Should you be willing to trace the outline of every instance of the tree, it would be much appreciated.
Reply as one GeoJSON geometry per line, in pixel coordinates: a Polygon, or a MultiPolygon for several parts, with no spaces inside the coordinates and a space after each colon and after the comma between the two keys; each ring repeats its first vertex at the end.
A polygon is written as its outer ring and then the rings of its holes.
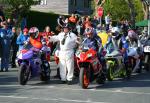
{"type": "Polygon", "coordinates": [[[18,20],[19,22],[21,18],[25,16],[26,16],[30,9],[32,5],[34,5],[40,2],[40,0],[0,0],[0,4],[1,3],[6,5],[6,10],[7,16],[13,17],[14,18],[18,20]]]}
{"type": "Polygon", "coordinates": [[[130,19],[130,10],[129,10],[127,2],[124,0],[106,0],[103,5],[105,13],[104,11],[105,16],[109,11],[111,13],[112,17],[113,20],[117,20],[118,21],[122,19],[130,19]]]}
{"type": "Polygon", "coordinates": [[[126,0],[126,2],[127,2],[130,9],[131,18],[131,22],[132,26],[135,26],[135,15],[136,17],[135,12],[135,8],[133,0],[126,0]]]}
{"type": "Polygon", "coordinates": [[[131,21],[131,22],[133,25],[134,27],[135,22],[138,21],[143,20],[143,15],[144,15],[142,10],[143,6],[142,8],[142,2],[139,0],[95,0],[95,5],[96,3],[95,10],[96,12],[97,8],[97,7],[102,6],[104,9],[104,15],[106,15],[109,11],[112,15],[112,19],[115,20],[120,21],[118,20],[126,19],[130,21],[131,21]]]}
{"type": "Polygon", "coordinates": [[[144,15],[142,2],[139,0],[134,0],[135,9],[136,13],[135,12],[136,16],[135,14],[136,18],[136,22],[140,21],[144,19],[144,15]]]}
{"type": "Polygon", "coordinates": [[[148,6],[146,1],[144,0],[140,0],[142,3],[143,8],[142,6],[144,14],[144,19],[146,19],[147,21],[148,17],[148,6]]]}

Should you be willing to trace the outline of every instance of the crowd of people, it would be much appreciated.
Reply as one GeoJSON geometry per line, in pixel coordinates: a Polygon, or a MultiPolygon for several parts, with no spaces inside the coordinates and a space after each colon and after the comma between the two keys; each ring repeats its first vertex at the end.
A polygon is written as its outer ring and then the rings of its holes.
{"type": "Polygon", "coordinates": [[[136,71],[140,71],[139,65],[138,64],[140,60],[138,57],[143,54],[141,52],[142,50],[141,45],[137,34],[136,31],[130,28],[130,23],[126,20],[124,20],[114,26],[112,26],[112,22],[111,18],[110,13],[107,14],[105,18],[105,24],[103,25],[100,24],[99,18],[95,16],[92,18],[89,16],[80,16],[73,14],[71,16],[67,17],[60,15],[56,21],[57,22],[57,26],[55,32],[51,31],[51,30],[50,26],[46,26],[44,30],[45,31],[39,32],[38,28],[34,27],[35,28],[29,28],[26,26],[19,31],[19,34],[15,26],[15,22],[10,18],[6,19],[3,12],[1,7],[0,12],[0,28],[1,58],[1,72],[5,70],[6,71],[8,71],[9,67],[9,63],[11,62],[11,66],[12,68],[16,67],[16,63],[15,61],[17,57],[16,56],[18,51],[22,50],[24,45],[28,42],[29,37],[33,36],[34,34],[34,39],[35,39],[41,42],[44,40],[45,41],[47,46],[51,48],[51,53],[48,55],[47,60],[50,61],[50,56],[54,52],[56,47],[59,51],[59,55],[57,55],[59,58],[60,77],[62,82],[65,83],[67,80],[70,85],[73,79],[74,65],[74,56],[75,50],[81,42],[82,40],[83,45],[87,45],[91,48],[92,48],[96,51],[97,51],[99,61],[104,63],[104,56],[103,58],[100,51],[99,53],[99,48],[103,41],[103,37],[108,36],[108,40],[103,45],[104,49],[110,48],[111,52],[114,49],[119,49],[123,55],[125,60],[125,65],[128,60],[128,56],[127,51],[129,47],[138,47],[137,61],[136,63],[137,65],[135,69],[136,71]],[[106,32],[107,35],[101,36],[101,38],[97,35],[102,32],[106,32]],[[11,48],[13,51],[11,58],[11,61],[9,60],[10,56],[10,52],[11,48]],[[108,44],[113,41],[113,46],[108,44]],[[58,47],[56,45],[57,43],[58,47]]]}

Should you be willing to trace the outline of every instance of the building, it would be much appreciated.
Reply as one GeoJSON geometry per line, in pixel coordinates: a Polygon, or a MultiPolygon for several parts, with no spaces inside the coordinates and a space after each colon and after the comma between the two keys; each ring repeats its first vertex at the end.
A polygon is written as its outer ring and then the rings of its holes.
{"type": "Polygon", "coordinates": [[[35,6],[31,6],[33,7],[30,9],[43,12],[52,12],[62,14],[70,14],[75,12],[83,14],[87,15],[85,14],[90,14],[92,12],[91,5],[91,0],[41,0],[40,4],[35,6]]]}

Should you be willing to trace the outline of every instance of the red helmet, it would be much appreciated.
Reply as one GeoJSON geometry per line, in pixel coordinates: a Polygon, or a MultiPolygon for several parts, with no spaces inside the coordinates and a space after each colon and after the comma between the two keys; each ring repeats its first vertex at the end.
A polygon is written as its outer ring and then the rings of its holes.
{"type": "Polygon", "coordinates": [[[30,36],[32,34],[33,37],[36,38],[38,37],[39,33],[39,31],[37,27],[31,27],[29,31],[30,36]]]}
{"type": "Polygon", "coordinates": [[[28,30],[29,29],[25,28],[24,27],[23,32],[28,32],[28,30]]]}

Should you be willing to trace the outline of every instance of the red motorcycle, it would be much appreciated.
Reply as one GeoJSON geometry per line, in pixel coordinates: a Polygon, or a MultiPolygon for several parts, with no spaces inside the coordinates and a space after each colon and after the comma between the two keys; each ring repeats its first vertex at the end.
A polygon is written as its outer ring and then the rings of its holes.
{"type": "Polygon", "coordinates": [[[98,84],[103,84],[105,82],[106,78],[104,73],[102,69],[102,66],[98,59],[97,53],[94,49],[87,47],[80,47],[76,53],[77,63],[78,66],[80,71],[79,76],[79,83],[82,88],[85,89],[89,86],[90,82],[94,81],[95,79],[98,84]]]}

